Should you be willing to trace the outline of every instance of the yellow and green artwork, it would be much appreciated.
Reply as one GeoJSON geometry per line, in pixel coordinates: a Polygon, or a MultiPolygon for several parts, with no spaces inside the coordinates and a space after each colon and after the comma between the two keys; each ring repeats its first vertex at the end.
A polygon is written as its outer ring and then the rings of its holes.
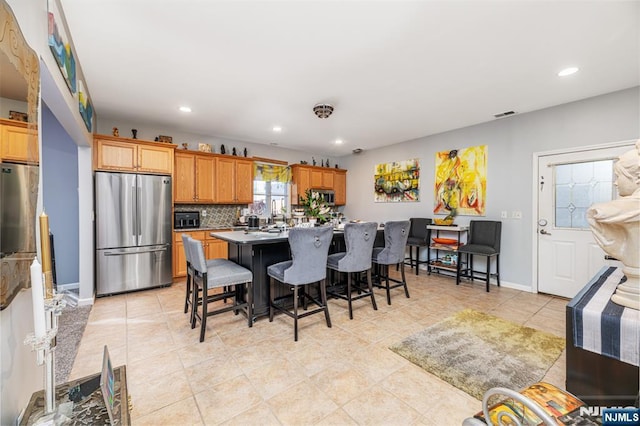
{"type": "Polygon", "coordinates": [[[374,202],[415,202],[419,201],[419,176],[420,170],[418,158],[396,162],[376,164],[374,172],[374,202]]]}
{"type": "Polygon", "coordinates": [[[443,151],[436,153],[435,175],[434,213],[481,216],[485,216],[487,161],[487,145],[482,145],[468,148],[443,151]]]}

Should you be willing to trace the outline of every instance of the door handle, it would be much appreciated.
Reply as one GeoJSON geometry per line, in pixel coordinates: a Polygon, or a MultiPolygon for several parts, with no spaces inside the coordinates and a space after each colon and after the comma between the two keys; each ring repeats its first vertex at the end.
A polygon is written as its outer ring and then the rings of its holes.
{"type": "Polygon", "coordinates": [[[162,248],[153,249],[137,251],[133,252],[129,251],[109,252],[104,252],[105,257],[106,256],[120,256],[137,254],[152,253],[158,252],[167,251],[167,250],[166,246],[162,248]]]}
{"type": "Polygon", "coordinates": [[[552,234],[548,232],[544,229],[541,229],[539,232],[540,234],[545,235],[550,235],[552,234]]]}

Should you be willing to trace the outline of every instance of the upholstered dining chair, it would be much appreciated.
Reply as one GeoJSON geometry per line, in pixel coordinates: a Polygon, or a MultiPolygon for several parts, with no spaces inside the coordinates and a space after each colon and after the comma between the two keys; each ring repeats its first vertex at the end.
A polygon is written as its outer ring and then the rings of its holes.
{"type": "Polygon", "coordinates": [[[498,221],[471,220],[470,223],[467,243],[459,247],[458,252],[458,258],[456,276],[456,284],[459,284],[462,277],[470,278],[472,282],[476,278],[484,278],[486,282],[486,292],[490,291],[489,283],[491,275],[491,258],[496,257],[496,272],[495,274],[497,285],[500,286],[500,275],[499,264],[501,233],[501,227],[502,223],[498,221]],[[475,255],[486,256],[486,267],[485,271],[474,270],[473,261],[475,255]],[[463,259],[464,255],[466,258],[466,267],[462,269],[463,259]]]}
{"type": "MultiPolygon", "coordinates": [[[[412,269],[415,265],[415,271],[416,275],[419,275],[419,268],[420,264],[424,264],[429,262],[429,259],[420,262],[420,248],[430,246],[431,231],[426,227],[432,223],[432,218],[410,218],[410,229],[407,241],[407,246],[409,249],[409,264],[412,269]],[[413,258],[413,248],[415,248],[415,264],[413,258]]],[[[405,257],[405,265],[407,259],[405,257]]]]}
{"type": "Polygon", "coordinates": [[[330,290],[329,294],[347,301],[350,319],[353,319],[352,301],[366,297],[370,297],[373,309],[377,311],[377,307],[373,290],[371,273],[373,245],[376,237],[377,223],[373,222],[365,222],[361,223],[349,223],[344,226],[344,236],[346,248],[346,252],[335,253],[328,256],[327,265],[328,269],[347,274],[346,293],[330,290]],[[362,272],[366,273],[367,290],[360,286],[361,282],[360,277],[362,272]],[[356,296],[352,295],[354,288],[359,292],[356,296]]]}
{"type": "Polygon", "coordinates": [[[207,320],[208,316],[215,315],[233,310],[237,315],[241,310],[246,313],[249,328],[253,325],[252,299],[253,291],[252,287],[253,275],[251,271],[227,259],[220,259],[213,265],[207,266],[201,242],[189,237],[188,241],[192,258],[193,276],[192,307],[192,319],[191,327],[195,328],[197,320],[201,321],[200,342],[204,341],[207,320]],[[207,304],[228,298],[234,300],[231,305],[225,304],[221,307],[209,311],[207,304]],[[209,290],[222,289],[221,293],[209,294],[209,290]],[[197,306],[202,307],[199,313],[197,306]]]}
{"type": "Polygon", "coordinates": [[[410,297],[406,281],[404,267],[405,248],[406,246],[410,228],[410,220],[403,221],[390,221],[385,223],[384,228],[384,232],[385,244],[384,248],[380,247],[373,248],[372,259],[373,263],[377,265],[378,273],[374,286],[386,289],[387,301],[391,306],[391,297],[390,290],[399,287],[403,287],[407,298],[410,297]],[[398,265],[401,273],[401,280],[394,279],[389,277],[389,265],[398,265]],[[385,285],[381,284],[384,279],[385,285]],[[396,284],[389,284],[393,282],[396,284]]]}
{"type": "MultiPolygon", "coordinates": [[[[184,314],[188,313],[190,305],[192,308],[191,314],[189,318],[190,323],[194,323],[194,310],[192,306],[192,294],[194,286],[193,281],[193,272],[192,259],[193,255],[191,253],[192,250],[188,241],[191,237],[184,232],[181,236],[182,238],[186,261],[186,270],[187,272],[185,288],[185,301],[184,314]]],[[[208,267],[223,263],[225,259],[207,259],[206,262],[207,267],[208,267]]],[[[201,304],[201,299],[199,296],[196,300],[197,305],[201,304]]]]}
{"type": "Polygon", "coordinates": [[[269,322],[273,322],[274,310],[282,312],[294,319],[294,341],[298,341],[298,319],[317,313],[324,312],[327,326],[332,327],[327,303],[326,286],[327,257],[333,234],[333,226],[321,226],[309,228],[294,228],[290,229],[288,236],[292,259],[271,265],[266,269],[270,279],[270,297],[269,322]],[[294,293],[276,297],[276,280],[290,287],[294,293]],[[303,313],[298,312],[300,298],[304,299],[305,307],[307,300],[315,303],[318,307],[303,313]],[[318,297],[314,297],[305,288],[314,283],[319,283],[318,297]],[[290,311],[287,304],[292,297],[293,311],[290,311]],[[299,288],[303,289],[299,293],[299,288]]]}

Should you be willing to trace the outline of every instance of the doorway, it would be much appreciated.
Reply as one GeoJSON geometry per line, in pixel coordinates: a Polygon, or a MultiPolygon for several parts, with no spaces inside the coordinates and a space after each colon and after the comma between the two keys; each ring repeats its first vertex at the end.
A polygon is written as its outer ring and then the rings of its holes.
{"type": "Polygon", "coordinates": [[[534,252],[535,275],[533,282],[537,284],[537,291],[569,298],[573,298],[603,266],[617,263],[607,258],[593,237],[586,219],[586,212],[591,204],[610,201],[618,196],[614,184],[613,164],[620,155],[633,147],[633,140],[617,143],[559,151],[539,153],[534,154],[534,169],[536,184],[534,195],[537,207],[535,228],[536,234],[534,252]]]}

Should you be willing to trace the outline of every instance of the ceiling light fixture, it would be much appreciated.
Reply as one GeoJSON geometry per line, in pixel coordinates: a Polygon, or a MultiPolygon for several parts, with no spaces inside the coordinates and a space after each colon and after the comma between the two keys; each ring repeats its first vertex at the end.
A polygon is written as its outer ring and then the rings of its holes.
{"type": "Polygon", "coordinates": [[[179,110],[183,112],[190,113],[188,112],[192,112],[191,108],[186,106],[182,106],[178,108],[180,109],[179,110]]]}
{"type": "Polygon", "coordinates": [[[275,126],[271,129],[275,132],[280,132],[282,131],[282,127],[278,126],[275,126]]]}
{"type": "Polygon", "coordinates": [[[336,141],[335,139],[335,144],[338,145],[339,145],[343,144],[343,140],[339,139],[337,139],[336,141]]]}
{"type": "Polygon", "coordinates": [[[558,76],[562,77],[571,75],[575,73],[580,69],[576,67],[570,67],[560,71],[558,74],[558,76]]]}
{"type": "Polygon", "coordinates": [[[333,112],[334,111],[334,107],[332,105],[328,104],[316,104],[313,108],[314,113],[319,117],[319,118],[324,119],[328,118],[333,112]]]}

